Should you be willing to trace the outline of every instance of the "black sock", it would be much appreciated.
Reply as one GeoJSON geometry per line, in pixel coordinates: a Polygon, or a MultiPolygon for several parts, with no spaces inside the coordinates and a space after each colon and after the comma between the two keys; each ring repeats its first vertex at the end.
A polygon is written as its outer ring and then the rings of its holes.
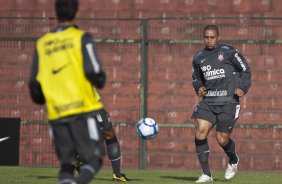
{"type": "Polygon", "coordinates": [[[229,164],[236,164],[238,162],[238,158],[235,153],[235,142],[231,139],[229,139],[229,142],[223,147],[222,147],[225,152],[229,158],[229,164]]]}
{"type": "Polygon", "coordinates": [[[198,158],[203,170],[203,173],[206,175],[211,176],[211,172],[210,172],[208,160],[209,156],[209,152],[210,152],[208,144],[207,139],[200,140],[196,139],[195,140],[196,152],[198,156],[198,158]]]}
{"type": "Polygon", "coordinates": [[[119,143],[116,137],[116,136],[110,139],[106,140],[106,145],[108,157],[111,162],[112,166],[113,173],[117,176],[119,177],[121,174],[120,168],[121,156],[119,143]]]}

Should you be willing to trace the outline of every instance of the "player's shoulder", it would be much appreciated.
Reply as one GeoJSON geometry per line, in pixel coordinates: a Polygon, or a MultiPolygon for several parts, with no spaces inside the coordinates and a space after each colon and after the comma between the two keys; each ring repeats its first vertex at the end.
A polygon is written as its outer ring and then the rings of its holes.
{"type": "Polygon", "coordinates": [[[228,51],[232,51],[231,52],[236,50],[236,48],[232,46],[223,44],[221,44],[220,46],[219,44],[219,48],[222,50],[228,51]]]}
{"type": "Polygon", "coordinates": [[[82,42],[88,42],[93,41],[92,35],[88,32],[84,30],[79,28],[77,25],[74,25],[70,27],[71,31],[75,33],[76,34],[81,35],[81,38],[82,42]]]}
{"type": "Polygon", "coordinates": [[[196,61],[203,57],[203,50],[200,50],[196,52],[194,56],[194,59],[192,60],[196,61]]]}
{"type": "Polygon", "coordinates": [[[219,46],[220,51],[229,55],[231,55],[236,52],[238,52],[238,51],[235,47],[228,45],[223,44],[219,46]]]}
{"type": "Polygon", "coordinates": [[[87,33],[88,32],[83,31],[85,30],[80,29],[75,25],[76,26],[71,26],[69,29],[69,31],[73,32],[74,34],[83,35],[87,33]]]}
{"type": "Polygon", "coordinates": [[[84,31],[83,34],[84,37],[91,38],[92,40],[92,35],[88,32],[84,31]]]}
{"type": "Polygon", "coordinates": [[[42,44],[46,42],[47,44],[51,44],[52,42],[50,39],[50,35],[52,35],[52,32],[48,32],[44,34],[37,38],[36,42],[37,46],[38,44],[42,44]]]}
{"type": "Polygon", "coordinates": [[[93,42],[93,38],[91,34],[88,32],[83,32],[82,41],[84,43],[86,43],[93,42]]]}

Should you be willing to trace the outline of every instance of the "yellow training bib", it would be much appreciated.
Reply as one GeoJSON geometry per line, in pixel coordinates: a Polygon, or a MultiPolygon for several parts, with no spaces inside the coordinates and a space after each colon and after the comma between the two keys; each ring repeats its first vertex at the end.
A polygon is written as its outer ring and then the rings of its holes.
{"type": "Polygon", "coordinates": [[[41,85],[46,102],[48,113],[48,119],[53,120],[67,116],[97,110],[103,108],[103,104],[99,101],[100,97],[93,86],[84,75],[82,47],[81,40],[84,32],[75,28],[71,27],[63,31],[59,32],[52,32],[48,33],[38,40],[36,45],[38,53],[39,61],[37,79],[41,85]]]}

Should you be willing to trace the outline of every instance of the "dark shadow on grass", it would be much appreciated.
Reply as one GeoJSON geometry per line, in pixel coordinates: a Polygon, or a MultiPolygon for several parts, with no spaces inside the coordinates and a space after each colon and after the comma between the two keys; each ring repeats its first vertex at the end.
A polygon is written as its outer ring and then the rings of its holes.
{"type": "MultiPolygon", "coordinates": [[[[176,180],[189,181],[193,181],[195,182],[198,178],[199,177],[195,177],[181,176],[161,176],[161,178],[170,179],[176,180]]],[[[224,183],[226,183],[230,182],[230,181],[223,179],[213,179],[213,181],[224,183]]]]}
{"type": "MultiPolygon", "coordinates": [[[[55,176],[26,176],[32,178],[36,178],[40,180],[49,179],[57,179],[57,177],[55,176]]],[[[91,180],[94,181],[113,181],[112,179],[108,179],[95,177],[91,180]]],[[[137,179],[131,179],[131,177],[129,181],[140,181],[140,182],[145,180],[137,179]]]]}
{"type": "MultiPolygon", "coordinates": [[[[40,180],[49,179],[57,179],[57,176],[38,176],[30,175],[25,177],[32,178],[36,178],[40,180]]],[[[113,181],[112,179],[108,179],[96,177],[95,178],[94,176],[93,181],[97,180],[102,181],[113,181]]],[[[129,181],[143,181],[145,180],[137,179],[133,179],[131,177],[129,181]]]]}
{"type": "MultiPolygon", "coordinates": [[[[30,176],[26,176],[30,178],[35,178],[43,180],[46,179],[53,179],[55,178],[56,180],[57,176],[36,176],[28,175],[30,176]]],[[[96,177],[95,178],[94,176],[93,181],[99,180],[100,181],[113,181],[112,179],[108,179],[96,177]]],[[[132,179],[131,177],[129,181],[140,181],[140,182],[145,180],[139,179],[132,179]]]]}
{"type": "Polygon", "coordinates": [[[189,177],[175,176],[161,176],[161,178],[170,179],[178,180],[189,181],[195,181],[199,178],[195,177],[189,177]]]}
{"type": "Polygon", "coordinates": [[[220,179],[215,179],[213,180],[217,182],[228,183],[232,181],[233,180],[220,179]]]}
{"type": "MultiPolygon", "coordinates": [[[[199,178],[197,177],[189,177],[175,176],[161,176],[161,178],[170,179],[178,180],[187,181],[195,181],[199,178]]],[[[228,181],[229,180],[221,179],[214,179],[214,181],[218,182],[222,182],[227,183],[228,181]]]]}
{"type": "Polygon", "coordinates": [[[53,179],[58,177],[56,176],[42,176],[32,175],[28,175],[24,177],[31,178],[35,178],[43,180],[46,179],[53,179]]]}
{"type": "MultiPolygon", "coordinates": [[[[102,181],[114,181],[112,179],[108,179],[96,177],[94,177],[93,181],[99,180],[102,181]]],[[[137,179],[133,179],[131,178],[127,181],[131,182],[129,181],[143,181],[145,180],[137,179]]]]}
{"type": "Polygon", "coordinates": [[[37,176],[37,179],[47,179],[58,178],[56,176],[37,176]]]}

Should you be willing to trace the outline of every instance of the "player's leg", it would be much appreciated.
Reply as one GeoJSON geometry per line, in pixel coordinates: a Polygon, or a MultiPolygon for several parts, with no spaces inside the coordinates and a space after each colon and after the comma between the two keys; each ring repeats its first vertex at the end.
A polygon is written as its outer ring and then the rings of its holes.
{"type": "Polygon", "coordinates": [[[113,180],[120,181],[124,182],[128,180],[125,175],[126,174],[121,173],[120,164],[121,166],[121,152],[119,142],[116,136],[109,114],[106,110],[104,110],[100,113],[101,115],[101,120],[103,120],[99,122],[101,127],[101,131],[105,140],[106,144],[107,153],[108,157],[111,162],[113,174],[113,180]]]}
{"type": "Polygon", "coordinates": [[[241,107],[237,104],[229,104],[221,108],[224,110],[223,111],[219,117],[218,115],[219,121],[216,130],[216,136],[218,144],[222,147],[224,151],[229,158],[228,166],[225,173],[225,178],[227,179],[231,179],[236,174],[239,161],[239,157],[236,155],[235,148],[236,148],[235,143],[230,137],[234,127],[239,114],[239,107],[241,107]]]}
{"type": "Polygon", "coordinates": [[[230,134],[221,132],[219,132],[217,130],[216,135],[217,141],[219,145],[223,148],[224,151],[229,158],[229,164],[234,164],[238,162],[238,158],[235,152],[235,142],[230,138],[230,134]]]}
{"type": "Polygon", "coordinates": [[[208,143],[207,138],[208,134],[212,128],[212,124],[209,122],[205,120],[196,118],[194,121],[196,126],[195,145],[196,149],[196,153],[197,155],[203,171],[203,175],[195,182],[202,182],[212,180],[211,172],[209,166],[209,154],[210,152],[208,143]]]}
{"type": "Polygon", "coordinates": [[[217,132],[216,135],[219,145],[221,146],[226,154],[229,158],[229,160],[227,168],[225,172],[225,177],[226,179],[230,179],[233,177],[234,177],[238,170],[239,158],[236,154],[235,151],[235,142],[230,138],[229,134],[224,133],[220,132],[217,132]]]}
{"type": "Polygon", "coordinates": [[[121,155],[120,146],[117,138],[115,135],[113,128],[109,129],[111,130],[104,131],[103,135],[106,143],[107,154],[109,159],[111,162],[112,166],[113,174],[118,175],[122,174],[121,173],[120,168],[121,155]]]}
{"type": "MultiPolygon", "coordinates": [[[[101,132],[103,136],[106,143],[107,154],[109,159],[111,162],[113,173],[113,180],[120,181],[128,181],[128,178],[124,175],[126,174],[121,173],[120,165],[121,159],[121,155],[120,146],[111,122],[109,114],[106,110],[102,109],[96,116],[97,122],[99,122],[101,132]]],[[[80,168],[83,163],[79,156],[80,155],[77,155],[75,163],[75,168],[78,173],[80,172],[80,168]]]]}
{"type": "Polygon", "coordinates": [[[213,127],[213,124],[210,122],[215,122],[215,117],[209,108],[204,102],[200,102],[195,109],[192,116],[194,118],[195,128],[195,141],[196,153],[197,155],[203,171],[203,173],[196,182],[199,183],[212,181],[213,180],[211,174],[211,172],[209,166],[209,151],[210,153],[207,137],[210,131],[213,127]]]}
{"type": "Polygon", "coordinates": [[[103,133],[105,139],[107,152],[108,157],[111,162],[113,174],[113,180],[119,181],[123,181],[124,182],[128,180],[125,175],[126,174],[121,173],[120,165],[121,159],[121,155],[120,146],[118,140],[116,136],[113,128],[109,129],[111,130],[104,131],[104,135],[103,133]]]}
{"type": "Polygon", "coordinates": [[[97,174],[102,165],[102,158],[105,152],[103,141],[103,139],[100,133],[99,126],[96,119],[96,114],[91,114],[93,115],[82,116],[76,119],[77,120],[73,123],[71,125],[72,136],[75,143],[75,151],[79,156],[79,158],[82,162],[82,166],[80,167],[80,171],[79,175],[76,179],[76,182],[79,184],[87,183],[91,181],[93,177],[97,174]]]}
{"type": "Polygon", "coordinates": [[[56,153],[60,162],[59,181],[59,183],[73,183],[74,181],[73,172],[74,174],[74,166],[72,163],[74,156],[74,150],[73,141],[72,141],[70,132],[68,130],[69,128],[67,123],[61,124],[63,123],[51,123],[51,125],[50,134],[55,146],[56,153]]]}

